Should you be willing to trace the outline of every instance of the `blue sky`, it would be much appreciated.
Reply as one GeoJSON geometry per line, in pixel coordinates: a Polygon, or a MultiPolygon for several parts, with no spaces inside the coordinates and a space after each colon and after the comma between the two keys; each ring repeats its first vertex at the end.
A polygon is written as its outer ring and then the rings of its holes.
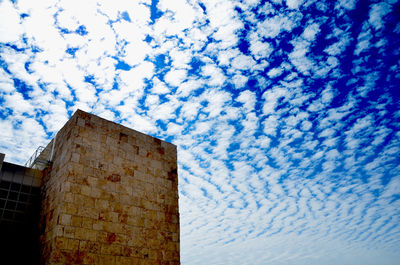
{"type": "Polygon", "coordinates": [[[2,0],[0,6],[0,151],[6,154],[6,160],[23,164],[39,145],[45,145],[78,108],[178,145],[182,264],[366,264],[395,265],[400,259],[400,112],[399,106],[400,60],[400,4],[397,0],[375,1],[352,0],[322,1],[311,0],[231,1],[226,0],[204,1],[179,0],[169,1],[72,1],[14,1],[2,0]]]}

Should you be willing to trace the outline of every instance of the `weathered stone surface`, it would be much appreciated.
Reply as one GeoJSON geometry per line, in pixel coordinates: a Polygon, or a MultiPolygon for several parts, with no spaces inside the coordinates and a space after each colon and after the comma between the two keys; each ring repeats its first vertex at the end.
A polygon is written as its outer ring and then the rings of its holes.
{"type": "Polygon", "coordinates": [[[56,138],[53,164],[44,177],[41,226],[43,232],[41,236],[43,260],[41,264],[105,264],[109,265],[126,264],[179,264],[179,227],[177,162],[176,146],[95,116],[78,110],[59,132],[56,138]]]}

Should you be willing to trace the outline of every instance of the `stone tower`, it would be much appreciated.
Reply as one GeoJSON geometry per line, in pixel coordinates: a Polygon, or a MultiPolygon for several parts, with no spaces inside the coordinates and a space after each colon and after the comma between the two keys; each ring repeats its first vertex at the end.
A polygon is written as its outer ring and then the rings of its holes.
{"type": "Polygon", "coordinates": [[[42,185],[42,193],[40,235],[42,264],[102,264],[106,265],[133,264],[180,264],[177,159],[176,146],[82,111],[78,109],[43,152],[45,154],[51,153],[51,165],[44,170],[42,185]]]}

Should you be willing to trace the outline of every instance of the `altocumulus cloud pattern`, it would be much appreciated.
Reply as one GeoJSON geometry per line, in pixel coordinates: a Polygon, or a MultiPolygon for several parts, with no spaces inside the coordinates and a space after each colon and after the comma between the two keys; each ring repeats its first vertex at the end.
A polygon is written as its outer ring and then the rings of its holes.
{"type": "Polygon", "coordinates": [[[232,1],[226,0],[194,1],[190,0],[114,1],[14,1],[2,0],[0,6],[0,150],[9,162],[24,163],[37,147],[48,142],[77,108],[85,110],[178,145],[182,264],[364,264],[397,265],[400,259],[400,87],[400,2],[395,0],[352,0],[322,1],[312,0],[232,1]]]}

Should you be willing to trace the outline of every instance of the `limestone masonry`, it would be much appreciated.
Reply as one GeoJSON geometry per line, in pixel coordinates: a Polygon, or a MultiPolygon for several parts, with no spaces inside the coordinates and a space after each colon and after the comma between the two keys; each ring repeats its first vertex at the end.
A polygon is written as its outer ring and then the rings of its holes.
{"type": "Polygon", "coordinates": [[[43,169],[43,176],[41,182],[41,205],[39,226],[40,242],[40,264],[102,264],[106,265],[133,264],[180,264],[177,158],[176,146],[82,111],[78,110],[43,151],[41,158],[51,156],[51,164],[43,169]]]}

